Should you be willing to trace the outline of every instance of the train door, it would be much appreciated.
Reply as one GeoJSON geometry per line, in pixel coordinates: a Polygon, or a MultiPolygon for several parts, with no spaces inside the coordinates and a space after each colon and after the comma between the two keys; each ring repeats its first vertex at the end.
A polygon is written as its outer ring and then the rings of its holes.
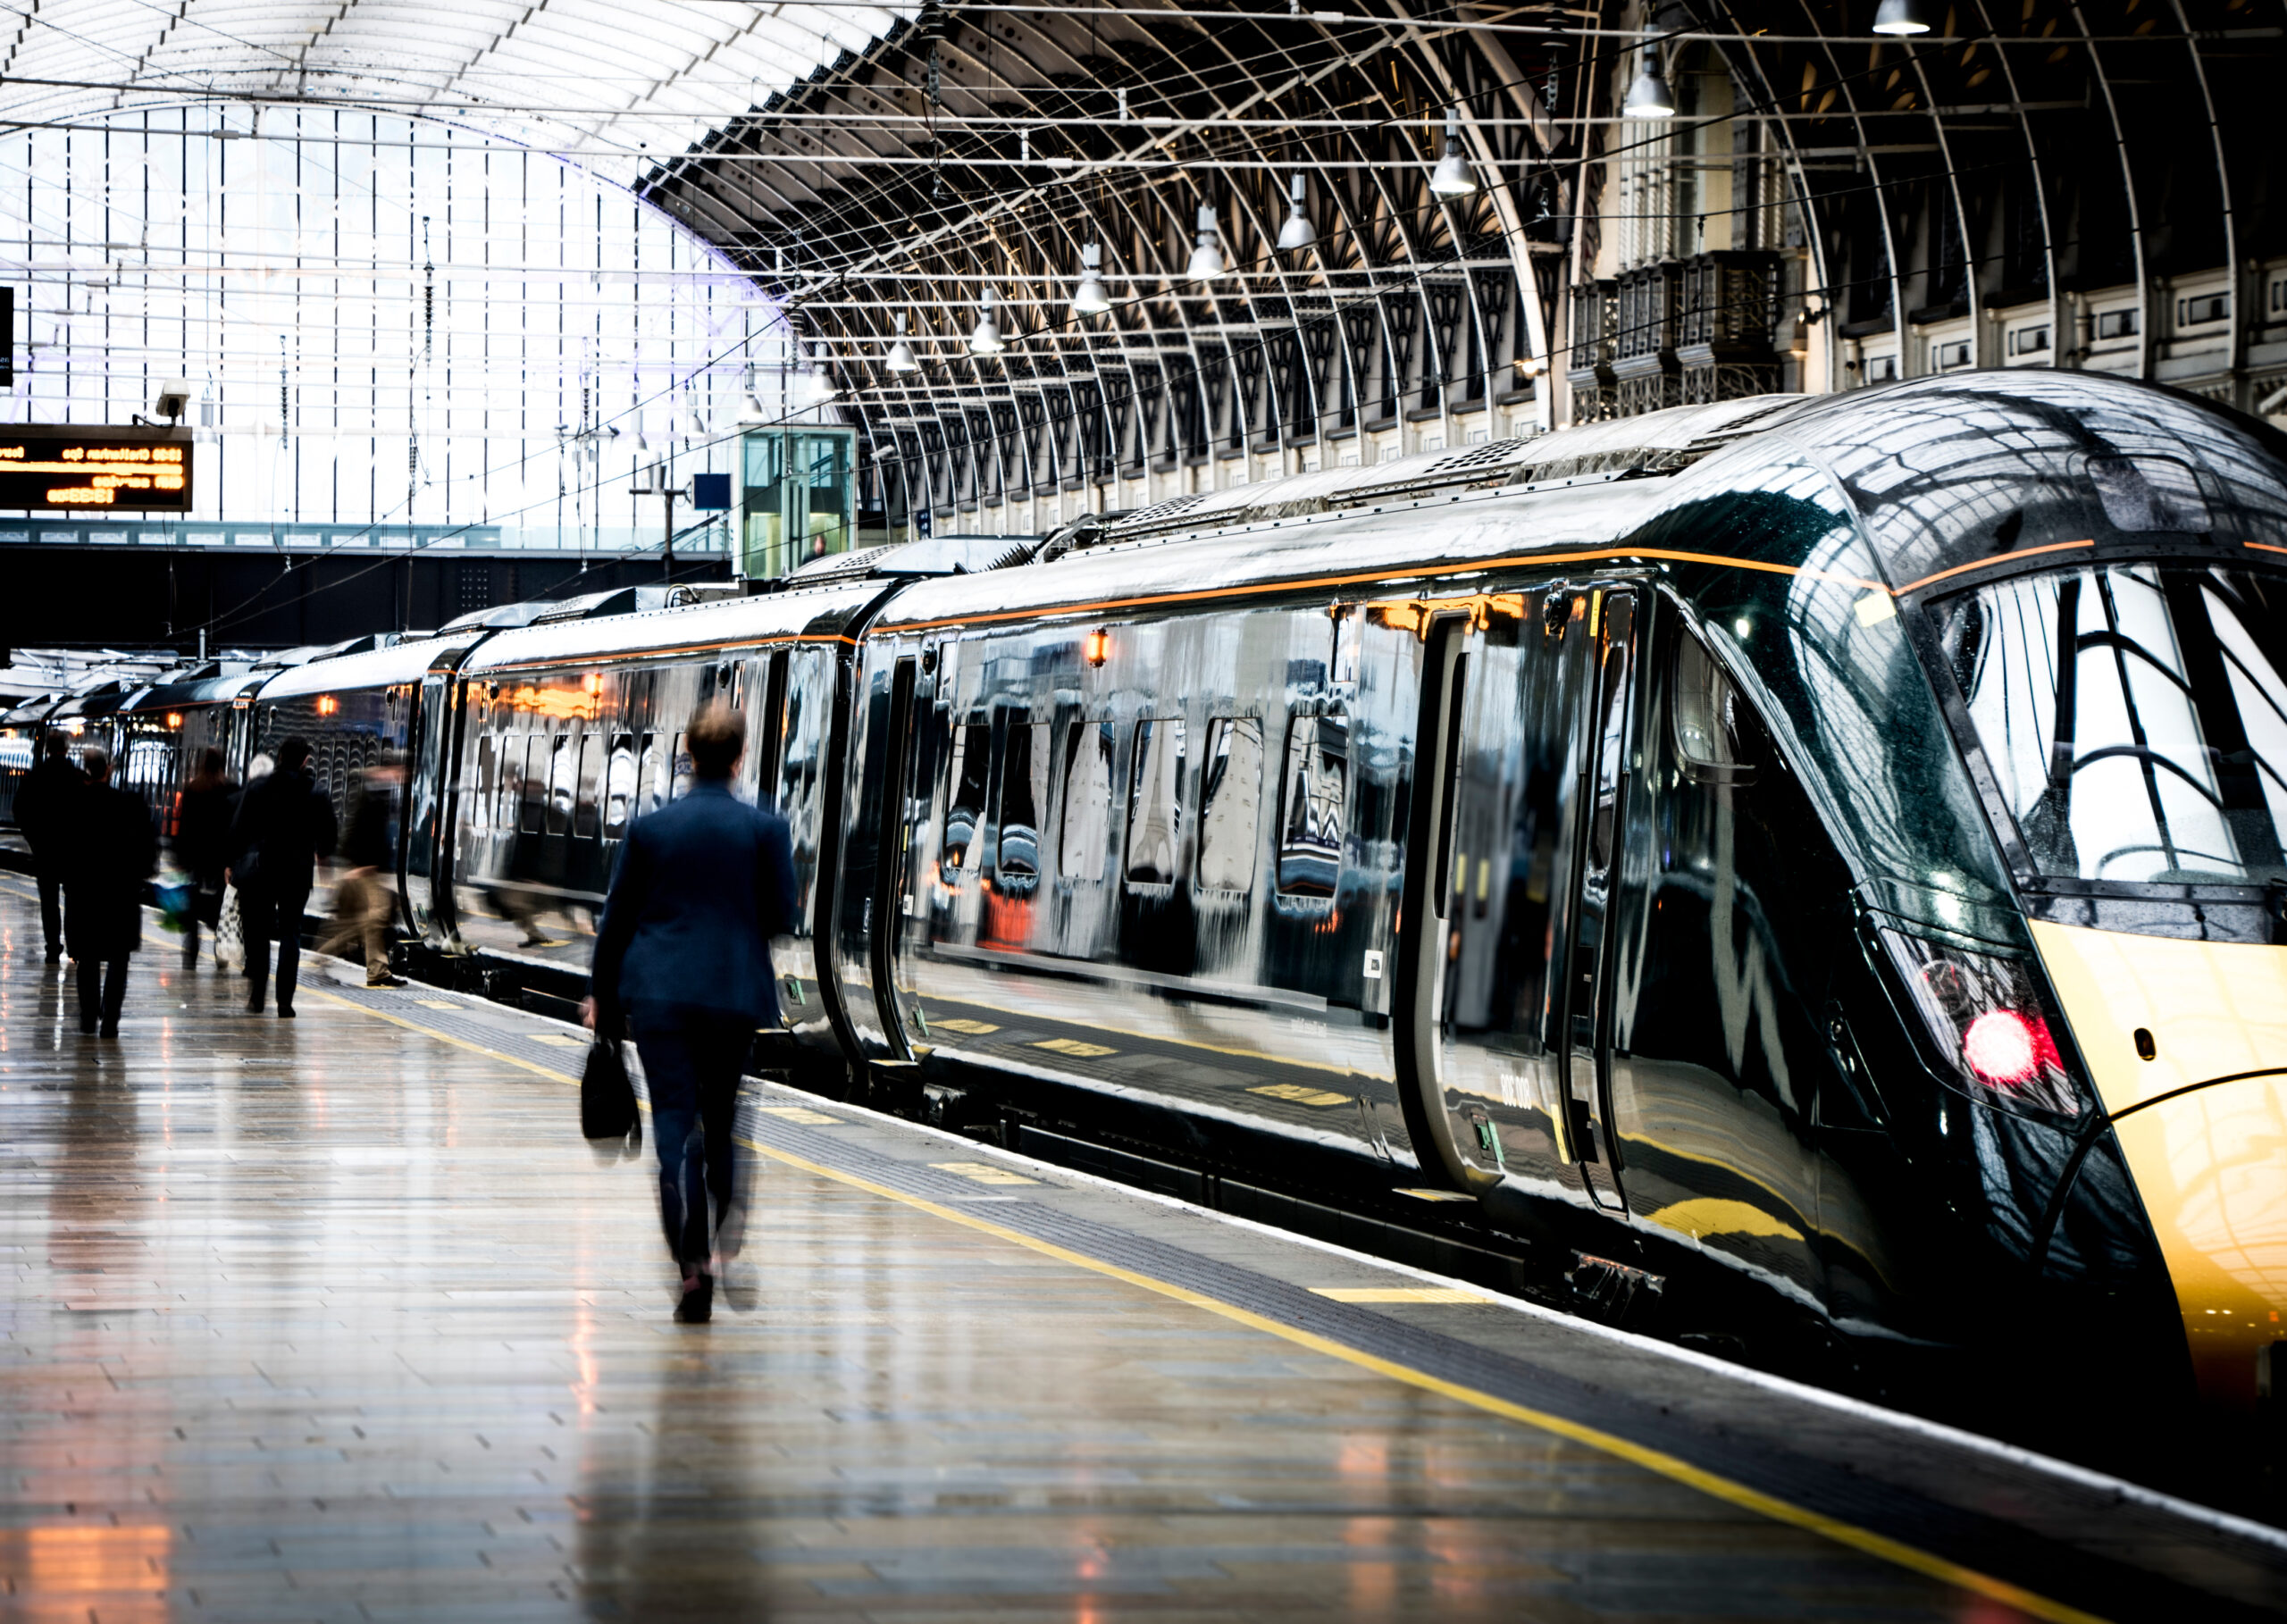
{"type": "Polygon", "coordinates": [[[884,1041],[892,1063],[909,1063],[915,1059],[905,1011],[910,1005],[910,990],[900,984],[907,972],[900,955],[913,891],[910,873],[916,822],[927,812],[926,775],[916,771],[918,660],[907,654],[894,661],[889,689],[881,754],[876,853],[872,875],[873,890],[867,915],[871,976],[884,1041]]]}
{"type": "Polygon", "coordinates": [[[1400,1055],[1410,1063],[1420,1119],[1408,1125],[1460,1187],[1485,1189],[1507,1174],[1568,1184],[1600,1206],[1621,1204],[1610,1145],[1609,1081],[1604,1075],[1604,921],[1625,764],[1621,754],[1635,619],[1632,594],[1556,588],[1538,592],[1495,595],[1433,624],[1428,649],[1400,970],[1400,1055]]]}
{"type": "Polygon", "coordinates": [[[437,937],[448,923],[439,916],[439,900],[447,894],[441,858],[446,841],[444,785],[450,768],[448,753],[456,744],[450,722],[449,677],[433,673],[422,682],[405,784],[397,792],[401,823],[401,896],[413,929],[424,937],[437,937]]]}

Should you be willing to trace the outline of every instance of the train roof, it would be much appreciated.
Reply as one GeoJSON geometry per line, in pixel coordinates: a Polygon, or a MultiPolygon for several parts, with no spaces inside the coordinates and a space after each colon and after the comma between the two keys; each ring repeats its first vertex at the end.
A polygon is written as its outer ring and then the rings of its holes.
{"type": "Polygon", "coordinates": [[[256,691],[276,674],[244,664],[213,662],[202,673],[147,687],[133,696],[123,710],[134,714],[168,711],[208,705],[229,704],[256,691]]]}
{"type": "Polygon", "coordinates": [[[479,632],[410,640],[358,652],[315,659],[280,671],[261,685],[259,698],[264,704],[309,694],[370,689],[419,682],[442,662],[462,653],[484,634],[479,632]]]}
{"type": "Polygon", "coordinates": [[[463,666],[464,674],[524,666],[551,666],[729,647],[767,640],[844,638],[848,625],[884,590],[881,581],[867,577],[836,582],[821,586],[711,601],[595,619],[543,624],[495,633],[463,666]]]}
{"type": "Polygon", "coordinates": [[[1831,510],[1864,541],[1843,573],[1856,590],[1904,596],[1975,570],[2079,550],[2188,548],[2287,565],[2287,437],[2226,408],[2163,388],[2088,373],[2020,369],[1944,375],[1835,398],[1780,397],[1685,408],[1359,470],[1307,475],[1146,507],[1062,548],[1053,539],[1031,565],[915,584],[881,615],[883,629],[972,626],[1043,615],[1108,613],[1257,592],[1281,584],[1342,589],[1469,574],[1504,563],[1644,557],[1797,571],[1816,562],[1790,546],[1831,546],[1819,525],[1768,527],[1760,521],[1790,504],[1831,510]]]}

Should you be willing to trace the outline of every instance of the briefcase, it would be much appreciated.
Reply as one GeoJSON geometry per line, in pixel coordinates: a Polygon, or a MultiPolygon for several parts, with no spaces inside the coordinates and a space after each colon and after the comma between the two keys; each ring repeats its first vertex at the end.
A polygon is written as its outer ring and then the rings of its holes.
{"type": "Polygon", "coordinates": [[[588,1051],[581,1088],[581,1110],[583,1136],[591,1141],[623,1140],[632,1135],[640,1145],[641,1126],[634,1095],[619,1042],[598,1039],[588,1051]]]}

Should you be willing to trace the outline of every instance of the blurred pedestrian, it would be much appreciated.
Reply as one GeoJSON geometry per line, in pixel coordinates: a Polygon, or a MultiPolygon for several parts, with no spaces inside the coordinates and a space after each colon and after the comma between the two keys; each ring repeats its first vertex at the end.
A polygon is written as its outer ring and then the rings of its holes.
{"type": "Polygon", "coordinates": [[[76,806],[88,783],[84,773],[70,760],[70,740],[63,732],[50,731],[43,739],[42,759],[28,773],[15,797],[15,816],[32,855],[39,898],[47,964],[59,963],[63,952],[62,883],[76,806]]]}
{"type": "Polygon", "coordinates": [[[116,1037],[131,955],[141,943],[143,887],[156,867],[157,836],[151,813],[140,795],[110,785],[111,764],[107,751],[91,746],[82,755],[86,782],[74,806],[65,865],[68,943],[75,965],[80,1033],[116,1037]]]}
{"type": "Polygon", "coordinates": [[[358,774],[339,852],[348,869],[337,884],[335,898],[336,926],[317,950],[332,955],[355,943],[361,944],[369,988],[405,985],[390,968],[390,946],[395,900],[388,878],[394,867],[398,841],[398,796],[406,775],[402,751],[385,749],[358,774]]]}
{"type": "Polygon", "coordinates": [[[218,929],[230,854],[230,833],[236,787],[227,777],[225,757],[221,749],[209,746],[201,752],[197,771],[180,796],[173,856],[177,864],[189,875],[192,887],[191,907],[184,924],[182,962],[185,971],[195,970],[199,953],[201,925],[218,929]]]}
{"type": "Polygon", "coordinates": [[[280,1018],[293,1018],[302,924],[318,859],[331,856],[338,834],[331,799],[306,771],[313,747],[305,738],[289,737],[276,749],[274,771],[242,791],[230,839],[235,862],[230,877],[239,892],[250,986],[247,1009],[251,1014],[263,1011],[272,939],[277,943],[277,1012],[280,1018]]]}
{"type": "Polygon", "coordinates": [[[739,1196],[731,1132],[738,1089],[755,1031],[778,1022],[770,939],[788,928],[795,890],[788,827],[783,818],[738,801],[730,787],[744,749],[743,723],[730,707],[715,703],[691,719],[686,739],[695,778],[688,795],[636,821],[622,846],[597,941],[583,1019],[599,1034],[615,1039],[631,1021],[649,1090],[660,1172],[661,1220],[682,1277],[677,1320],[702,1324],[710,1318],[717,1241],[725,1258],[735,1254],[739,1196]]]}

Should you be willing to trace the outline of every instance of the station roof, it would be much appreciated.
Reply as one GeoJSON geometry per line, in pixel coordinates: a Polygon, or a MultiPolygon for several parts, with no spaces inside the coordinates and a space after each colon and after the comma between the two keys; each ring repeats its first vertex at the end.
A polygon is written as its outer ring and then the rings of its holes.
{"type": "Polygon", "coordinates": [[[64,120],[113,109],[230,100],[339,105],[448,118],[524,142],[573,146],[566,155],[674,152],[888,29],[912,7],[827,4],[750,4],[712,0],[649,0],[636,9],[594,0],[460,0],[449,6],[398,0],[185,0],[163,7],[140,0],[52,0],[22,13],[0,63],[0,116],[9,121],[64,120]]]}

